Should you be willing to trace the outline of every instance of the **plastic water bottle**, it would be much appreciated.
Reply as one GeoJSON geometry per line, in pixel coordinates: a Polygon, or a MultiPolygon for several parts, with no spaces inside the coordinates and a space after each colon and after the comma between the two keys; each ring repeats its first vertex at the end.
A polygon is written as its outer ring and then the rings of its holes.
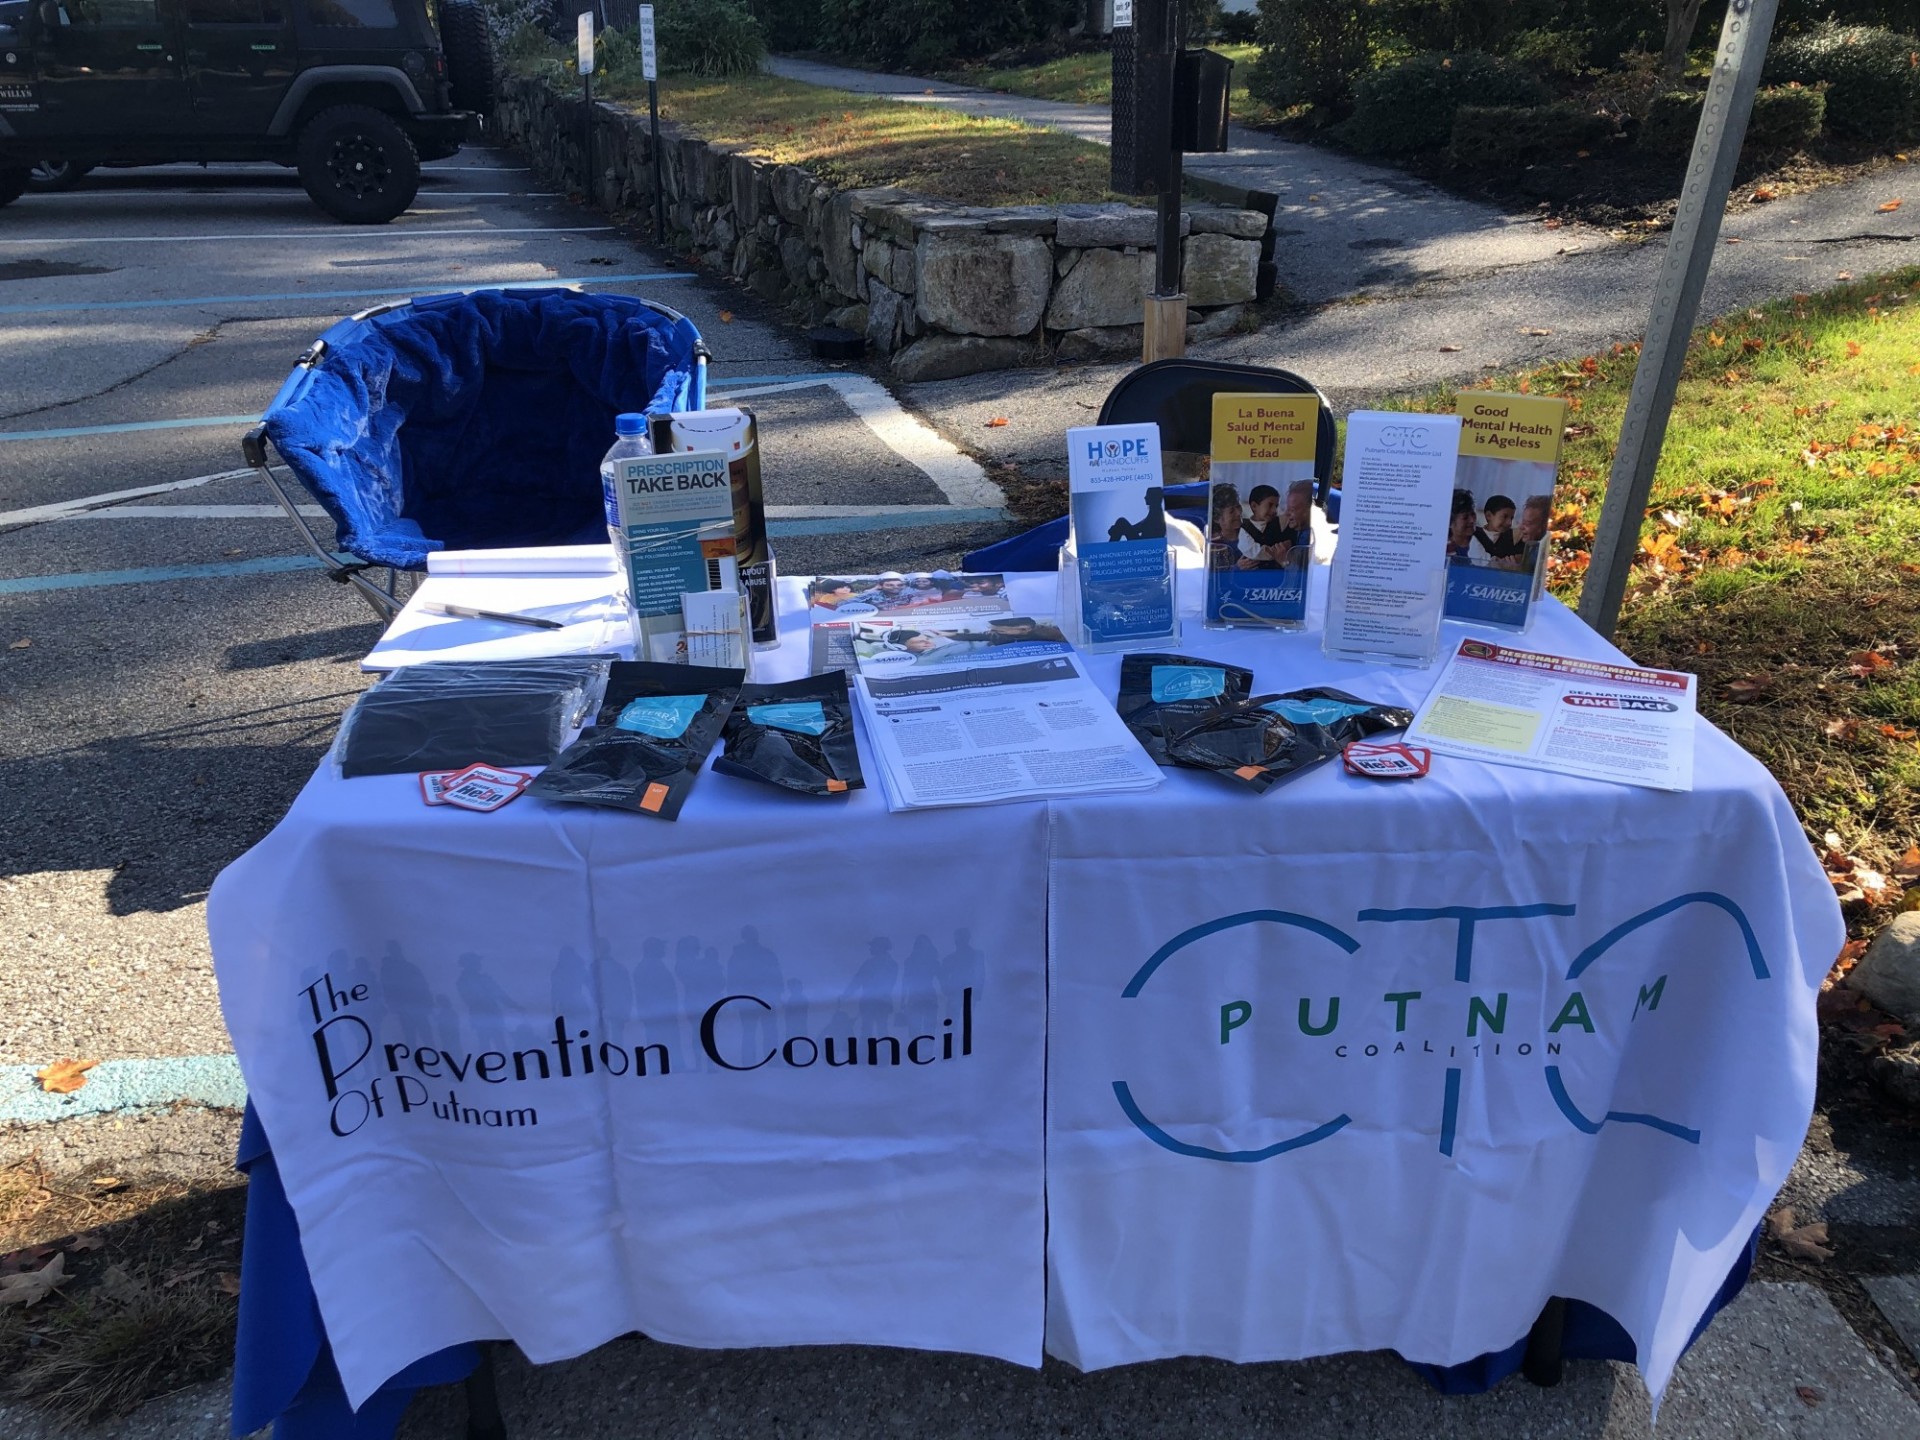
{"type": "Polygon", "coordinates": [[[603,458],[600,468],[604,504],[609,532],[617,553],[624,553],[625,537],[621,528],[616,484],[618,461],[651,456],[654,451],[647,434],[647,417],[643,414],[628,412],[619,414],[615,418],[616,441],[603,458]]]}

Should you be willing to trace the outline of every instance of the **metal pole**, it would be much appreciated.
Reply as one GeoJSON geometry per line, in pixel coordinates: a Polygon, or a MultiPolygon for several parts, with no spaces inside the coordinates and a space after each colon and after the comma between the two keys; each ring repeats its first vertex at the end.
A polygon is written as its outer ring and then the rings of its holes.
{"type": "Polygon", "coordinates": [[[1159,107],[1143,133],[1151,134],[1157,150],[1158,203],[1154,292],[1143,301],[1143,363],[1184,355],[1187,305],[1181,286],[1181,227],[1183,163],[1173,112],[1176,73],[1183,40],[1184,21],[1182,0],[1166,0],[1152,20],[1157,24],[1151,62],[1158,70],[1159,107]]]}
{"type": "Polygon", "coordinates": [[[666,242],[666,228],[663,171],[657,97],[657,81],[648,80],[648,91],[653,179],[656,244],[664,246],[666,242]]]}
{"type": "Polygon", "coordinates": [[[583,114],[584,118],[583,151],[585,174],[585,191],[589,203],[593,203],[596,196],[594,169],[593,105],[591,71],[583,72],[583,114]]]}
{"type": "Polygon", "coordinates": [[[1730,0],[1678,208],[1651,305],[1648,326],[1629,396],[1579,608],[1580,617],[1603,635],[1612,635],[1623,600],[1679,378],[1759,80],[1778,0],[1730,0]]]}

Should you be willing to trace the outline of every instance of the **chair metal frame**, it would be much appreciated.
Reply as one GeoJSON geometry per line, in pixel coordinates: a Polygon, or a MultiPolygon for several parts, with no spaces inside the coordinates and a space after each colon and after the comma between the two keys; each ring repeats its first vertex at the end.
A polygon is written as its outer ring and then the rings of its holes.
{"type": "MultiPolygon", "coordinates": [[[[330,327],[299,356],[291,372],[262,414],[262,420],[249,429],[240,442],[244,457],[294,524],[307,548],[324,566],[329,579],[352,587],[382,621],[390,620],[407,601],[401,576],[414,572],[341,557],[322,542],[308,517],[301,514],[296,494],[305,495],[296,478],[290,482],[275,474],[264,416],[296,398],[306,388],[329,349],[328,338],[344,326],[360,324],[431,296],[417,296],[369,307],[330,327]],[[381,569],[388,571],[384,587],[368,577],[366,572],[381,569]]],[[[705,409],[710,352],[703,338],[694,344],[693,371],[689,386],[689,409],[705,409]]],[[[667,305],[639,297],[625,297],[675,323],[688,318],[667,305]]],[[[587,293],[579,286],[482,287],[478,290],[542,290],[587,293]]]]}

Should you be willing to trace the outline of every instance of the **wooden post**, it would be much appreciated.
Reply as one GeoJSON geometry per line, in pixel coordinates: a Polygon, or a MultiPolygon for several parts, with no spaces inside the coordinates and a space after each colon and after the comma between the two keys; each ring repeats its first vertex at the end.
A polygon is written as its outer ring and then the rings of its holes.
{"type": "Polygon", "coordinates": [[[1146,296],[1143,332],[1143,363],[1184,356],[1188,303],[1184,293],[1171,296],[1146,296]]]}

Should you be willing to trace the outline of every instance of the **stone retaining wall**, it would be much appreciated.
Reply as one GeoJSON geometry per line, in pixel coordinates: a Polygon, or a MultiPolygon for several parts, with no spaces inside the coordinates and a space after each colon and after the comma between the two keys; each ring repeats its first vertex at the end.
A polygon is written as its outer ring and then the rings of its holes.
{"type": "MultiPolygon", "coordinates": [[[[1143,296],[1153,287],[1155,218],[1151,210],[1122,204],[975,208],[899,189],[834,190],[802,168],[754,159],[663,125],[661,147],[669,242],[815,323],[825,319],[862,333],[903,381],[938,379],[1026,363],[1054,354],[1068,359],[1140,353],[1143,296]]],[[[593,106],[595,168],[590,185],[583,165],[584,102],[537,80],[503,76],[497,116],[504,136],[527,152],[536,171],[561,188],[589,193],[603,209],[652,211],[652,154],[647,117],[601,101],[593,106]]],[[[1225,334],[1259,293],[1272,242],[1268,214],[1229,206],[1192,204],[1182,218],[1183,283],[1190,303],[1189,342],[1225,334]]]]}

